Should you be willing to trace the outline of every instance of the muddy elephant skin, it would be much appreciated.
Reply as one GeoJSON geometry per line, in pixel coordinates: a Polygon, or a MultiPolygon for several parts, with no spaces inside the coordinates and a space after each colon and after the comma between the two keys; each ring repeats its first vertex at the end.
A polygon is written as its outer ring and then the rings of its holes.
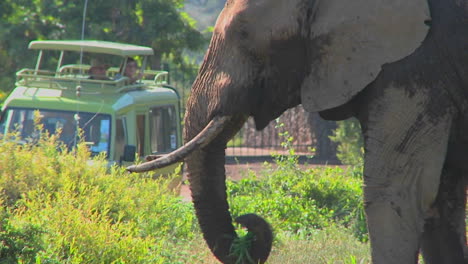
{"type": "MultiPolygon", "coordinates": [[[[212,39],[188,101],[184,132],[185,142],[191,142],[212,120],[223,117],[224,122],[219,130],[186,157],[190,186],[197,215],[205,240],[216,257],[223,263],[236,263],[236,258],[230,254],[230,248],[236,236],[226,197],[225,174],[224,164],[226,143],[241,127],[248,117],[254,117],[257,129],[261,129],[288,109],[301,103],[308,112],[321,112],[323,117],[337,119],[355,116],[360,121],[365,142],[364,183],[364,200],[371,245],[373,263],[417,263],[418,253],[422,254],[426,263],[465,263],[467,252],[465,232],[465,195],[468,151],[468,0],[287,0],[228,0],[216,23],[212,39]]],[[[265,263],[271,248],[271,230],[267,222],[253,213],[237,219],[256,235],[249,253],[257,263],[265,263]]]]}

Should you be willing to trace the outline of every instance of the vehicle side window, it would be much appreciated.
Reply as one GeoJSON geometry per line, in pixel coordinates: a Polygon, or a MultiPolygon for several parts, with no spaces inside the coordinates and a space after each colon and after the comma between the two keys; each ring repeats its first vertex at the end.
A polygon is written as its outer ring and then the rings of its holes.
{"type": "Polygon", "coordinates": [[[7,118],[8,120],[5,125],[4,132],[11,132],[9,133],[19,132],[20,140],[26,142],[26,141],[31,142],[37,140],[39,137],[39,132],[36,128],[34,122],[34,111],[32,110],[9,109],[7,112],[8,116],[7,118]]]}
{"type": "MultiPolygon", "coordinates": [[[[89,141],[93,143],[90,149],[94,153],[98,153],[103,152],[108,154],[110,137],[110,120],[106,118],[101,119],[99,118],[95,118],[89,121],[89,131],[88,135],[89,141]]],[[[85,133],[85,140],[87,137],[85,133]]]]}
{"type": "Polygon", "coordinates": [[[137,153],[141,156],[145,155],[144,149],[145,143],[145,115],[140,115],[142,114],[138,115],[136,120],[137,122],[137,153]]]}
{"type": "Polygon", "coordinates": [[[1,140],[4,136],[6,132],[6,121],[9,113],[8,109],[7,111],[1,113],[0,120],[0,138],[1,140]]]}
{"type": "Polygon", "coordinates": [[[150,140],[151,150],[152,154],[159,153],[169,152],[177,148],[177,123],[175,108],[172,104],[171,106],[165,106],[152,108],[150,111],[150,140]]]}
{"type": "Polygon", "coordinates": [[[3,133],[4,135],[5,123],[5,112],[1,112],[1,108],[0,111],[0,138],[1,140],[3,133]]]}
{"type": "Polygon", "coordinates": [[[125,127],[125,119],[123,118],[119,118],[117,119],[116,120],[116,126],[115,145],[115,156],[113,156],[117,159],[121,159],[120,158],[123,154],[125,143],[126,134],[125,127]]]}

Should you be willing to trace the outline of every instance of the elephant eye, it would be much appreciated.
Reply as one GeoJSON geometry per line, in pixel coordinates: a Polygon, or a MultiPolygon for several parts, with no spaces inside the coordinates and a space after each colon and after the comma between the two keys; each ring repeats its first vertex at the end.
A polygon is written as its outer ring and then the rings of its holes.
{"type": "Polygon", "coordinates": [[[241,29],[239,33],[241,39],[247,39],[249,35],[250,34],[246,31],[248,30],[242,29],[241,29]]]}

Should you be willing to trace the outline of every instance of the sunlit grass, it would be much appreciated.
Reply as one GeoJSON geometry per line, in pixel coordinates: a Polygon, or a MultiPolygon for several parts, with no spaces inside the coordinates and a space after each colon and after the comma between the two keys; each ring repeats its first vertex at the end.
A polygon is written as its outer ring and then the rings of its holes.
{"type": "MultiPolygon", "coordinates": [[[[370,263],[370,255],[369,244],[360,242],[344,228],[335,226],[319,230],[312,236],[307,239],[302,239],[292,236],[285,236],[278,239],[273,248],[267,263],[272,264],[302,264],[306,263],[317,264],[366,264],[370,263]]],[[[192,257],[183,263],[206,264],[218,264],[219,262],[214,258],[206,245],[203,241],[197,239],[187,242],[188,244],[178,250],[183,253],[192,257]]]]}

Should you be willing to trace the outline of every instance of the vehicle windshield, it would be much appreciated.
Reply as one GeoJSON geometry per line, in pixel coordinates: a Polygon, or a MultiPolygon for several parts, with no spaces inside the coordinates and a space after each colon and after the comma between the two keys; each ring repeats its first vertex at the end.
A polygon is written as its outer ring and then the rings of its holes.
{"type": "Polygon", "coordinates": [[[0,134],[19,132],[20,137],[19,142],[24,143],[33,142],[39,138],[40,132],[34,124],[34,117],[39,116],[39,124],[43,125],[43,129],[50,134],[58,134],[61,129],[59,138],[70,150],[79,142],[78,134],[81,128],[83,134],[84,140],[89,147],[93,155],[103,152],[107,155],[109,153],[110,139],[110,129],[111,117],[107,114],[102,114],[82,112],[60,111],[56,110],[12,108],[6,111],[0,123],[0,134]]]}

